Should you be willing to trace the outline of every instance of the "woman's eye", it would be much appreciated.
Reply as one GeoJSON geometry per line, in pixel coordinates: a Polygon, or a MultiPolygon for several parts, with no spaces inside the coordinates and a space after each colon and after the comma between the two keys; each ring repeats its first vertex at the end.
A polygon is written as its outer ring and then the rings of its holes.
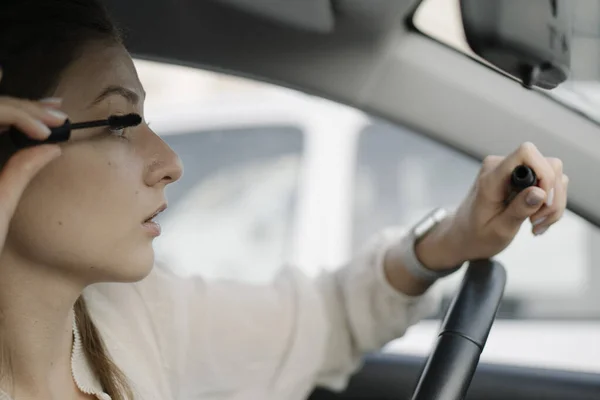
{"type": "Polygon", "coordinates": [[[125,138],[126,128],[116,128],[118,129],[109,128],[109,132],[113,135],[115,136],[125,138]]]}

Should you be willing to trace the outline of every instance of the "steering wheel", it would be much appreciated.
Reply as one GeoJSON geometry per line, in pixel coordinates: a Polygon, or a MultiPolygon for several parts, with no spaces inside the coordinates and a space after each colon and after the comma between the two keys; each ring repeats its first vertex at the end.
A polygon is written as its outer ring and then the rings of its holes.
{"type": "Polygon", "coordinates": [[[460,288],[452,302],[444,318],[436,345],[429,357],[418,381],[411,400],[461,400],[465,397],[478,363],[503,296],[506,280],[506,271],[501,264],[493,260],[480,260],[470,262],[460,288]]]}

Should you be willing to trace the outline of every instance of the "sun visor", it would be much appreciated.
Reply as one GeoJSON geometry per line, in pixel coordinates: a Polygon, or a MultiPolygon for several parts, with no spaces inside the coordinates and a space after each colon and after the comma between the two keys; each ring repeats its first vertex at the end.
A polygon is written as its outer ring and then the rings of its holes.
{"type": "Polygon", "coordinates": [[[334,13],[331,0],[213,0],[214,2],[228,5],[263,18],[271,20],[278,23],[304,30],[319,33],[328,33],[333,31],[334,27],[334,13]]]}

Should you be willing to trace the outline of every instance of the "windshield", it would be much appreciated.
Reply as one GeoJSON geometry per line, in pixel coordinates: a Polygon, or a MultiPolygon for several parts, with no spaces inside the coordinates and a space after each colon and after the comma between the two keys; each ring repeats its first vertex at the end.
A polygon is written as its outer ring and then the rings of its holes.
{"type": "MultiPolygon", "coordinates": [[[[573,13],[573,33],[571,51],[571,74],[568,80],[552,91],[539,90],[559,102],[579,112],[596,122],[600,124],[600,0],[572,1],[573,13]]],[[[483,63],[490,65],[471,51],[465,39],[458,0],[424,0],[416,11],[413,21],[416,28],[424,34],[458,50],[483,63]]]]}

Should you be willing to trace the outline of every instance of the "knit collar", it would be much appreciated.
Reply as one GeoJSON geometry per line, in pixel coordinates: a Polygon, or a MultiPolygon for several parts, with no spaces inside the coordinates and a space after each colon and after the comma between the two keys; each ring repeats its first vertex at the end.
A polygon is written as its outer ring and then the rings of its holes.
{"type": "Polygon", "coordinates": [[[96,375],[95,375],[88,359],[85,354],[79,330],[76,322],[75,313],[73,313],[73,341],[71,361],[71,367],[73,378],[77,386],[83,393],[93,395],[100,400],[111,400],[111,397],[103,391],[102,386],[96,375]]]}

